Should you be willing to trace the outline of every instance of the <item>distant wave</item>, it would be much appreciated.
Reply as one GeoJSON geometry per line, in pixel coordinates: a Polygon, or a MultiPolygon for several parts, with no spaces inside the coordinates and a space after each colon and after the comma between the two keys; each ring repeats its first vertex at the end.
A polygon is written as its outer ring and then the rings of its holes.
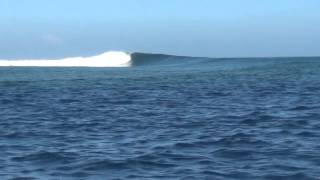
{"type": "MultiPolygon", "coordinates": [[[[138,52],[130,53],[119,51],[110,51],[99,55],[88,57],[75,57],[53,60],[44,59],[32,60],[0,60],[0,67],[10,67],[8,66],[17,67],[121,67],[144,66],[177,66],[186,65],[192,67],[196,65],[202,65],[204,64],[208,66],[212,63],[216,63],[222,60],[224,61],[229,60],[257,60],[266,59],[270,61],[272,60],[287,59],[299,59],[299,57],[295,57],[269,58],[217,58],[201,57],[179,56],[162,54],[140,53],[138,52]]],[[[319,57],[304,57],[310,59],[316,59],[319,57]]]]}
{"type": "Polygon", "coordinates": [[[207,60],[211,58],[199,58],[183,56],[179,56],[160,54],[138,53],[139,52],[130,53],[119,51],[110,51],[99,55],[88,57],[73,57],[53,60],[49,59],[32,59],[10,60],[0,60],[0,67],[120,67],[143,66],[151,66],[149,65],[158,66],[168,66],[180,64],[193,63],[199,63],[199,60],[207,60]]]}
{"type": "Polygon", "coordinates": [[[190,57],[182,56],[178,56],[159,54],[137,53],[138,52],[133,53],[129,53],[118,51],[110,51],[99,55],[88,57],[75,57],[59,59],[54,60],[46,59],[33,59],[11,60],[0,60],[0,67],[61,67],[123,67],[138,66],[142,66],[157,65],[155,66],[164,65],[171,65],[191,62],[189,61],[199,60],[199,58],[190,57]]]}
{"type": "Polygon", "coordinates": [[[79,57],[67,58],[56,60],[38,59],[40,60],[0,60],[0,66],[4,66],[6,67],[10,66],[17,67],[127,67],[131,66],[131,55],[128,53],[117,51],[110,51],[96,56],[86,57],[79,57]]]}

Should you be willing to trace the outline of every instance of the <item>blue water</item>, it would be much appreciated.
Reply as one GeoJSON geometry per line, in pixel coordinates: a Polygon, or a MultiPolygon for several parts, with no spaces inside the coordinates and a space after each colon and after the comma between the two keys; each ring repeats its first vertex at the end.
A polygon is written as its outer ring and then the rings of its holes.
{"type": "Polygon", "coordinates": [[[222,59],[195,58],[136,54],[131,68],[0,68],[0,179],[28,180],[33,179],[99,179],[224,179],[320,179],[320,58],[286,58],[222,59]]]}

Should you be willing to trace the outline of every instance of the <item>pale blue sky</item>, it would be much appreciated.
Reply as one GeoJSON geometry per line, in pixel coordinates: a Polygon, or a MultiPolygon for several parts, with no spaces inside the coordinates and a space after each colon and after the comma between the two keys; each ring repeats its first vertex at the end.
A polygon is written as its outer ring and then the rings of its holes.
{"type": "Polygon", "coordinates": [[[91,55],[110,50],[136,51],[184,55],[217,57],[258,56],[313,56],[320,55],[320,0],[314,0],[51,0],[0,0],[0,58],[21,58],[60,57],[84,55],[91,55]]]}

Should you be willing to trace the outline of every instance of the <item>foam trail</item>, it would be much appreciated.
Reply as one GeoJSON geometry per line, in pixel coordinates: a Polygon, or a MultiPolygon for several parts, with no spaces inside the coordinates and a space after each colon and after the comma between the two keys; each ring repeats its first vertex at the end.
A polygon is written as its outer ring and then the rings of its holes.
{"type": "Polygon", "coordinates": [[[0,66],[5,66],[6,67],[10,66],[17,67],[127,67],[131,66],[131,55],[127,53],[118,51],[109,51],[111,52],[107,52],[100,55],[89,57],[78,57],[68,58],[57,60],[44,60],[46,59],[40,60],[0,60],[0,66]]]}

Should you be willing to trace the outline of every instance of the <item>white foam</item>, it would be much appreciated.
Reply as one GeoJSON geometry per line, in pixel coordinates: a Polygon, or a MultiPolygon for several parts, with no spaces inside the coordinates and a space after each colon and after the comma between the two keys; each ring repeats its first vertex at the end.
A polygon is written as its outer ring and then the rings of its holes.
{"type": "Polygon", "coordinates": [[[77,57],[69,58],[54,60],[38,59],[40,60],[0,60],[0,66],[5,66],[5,67],[9,66],[18,67],[129,67],[131,64],[131,55],[127,53],[118,51],[109,51],[111,52],[107,52],[100,55],[89,57],[77,57]]]}

